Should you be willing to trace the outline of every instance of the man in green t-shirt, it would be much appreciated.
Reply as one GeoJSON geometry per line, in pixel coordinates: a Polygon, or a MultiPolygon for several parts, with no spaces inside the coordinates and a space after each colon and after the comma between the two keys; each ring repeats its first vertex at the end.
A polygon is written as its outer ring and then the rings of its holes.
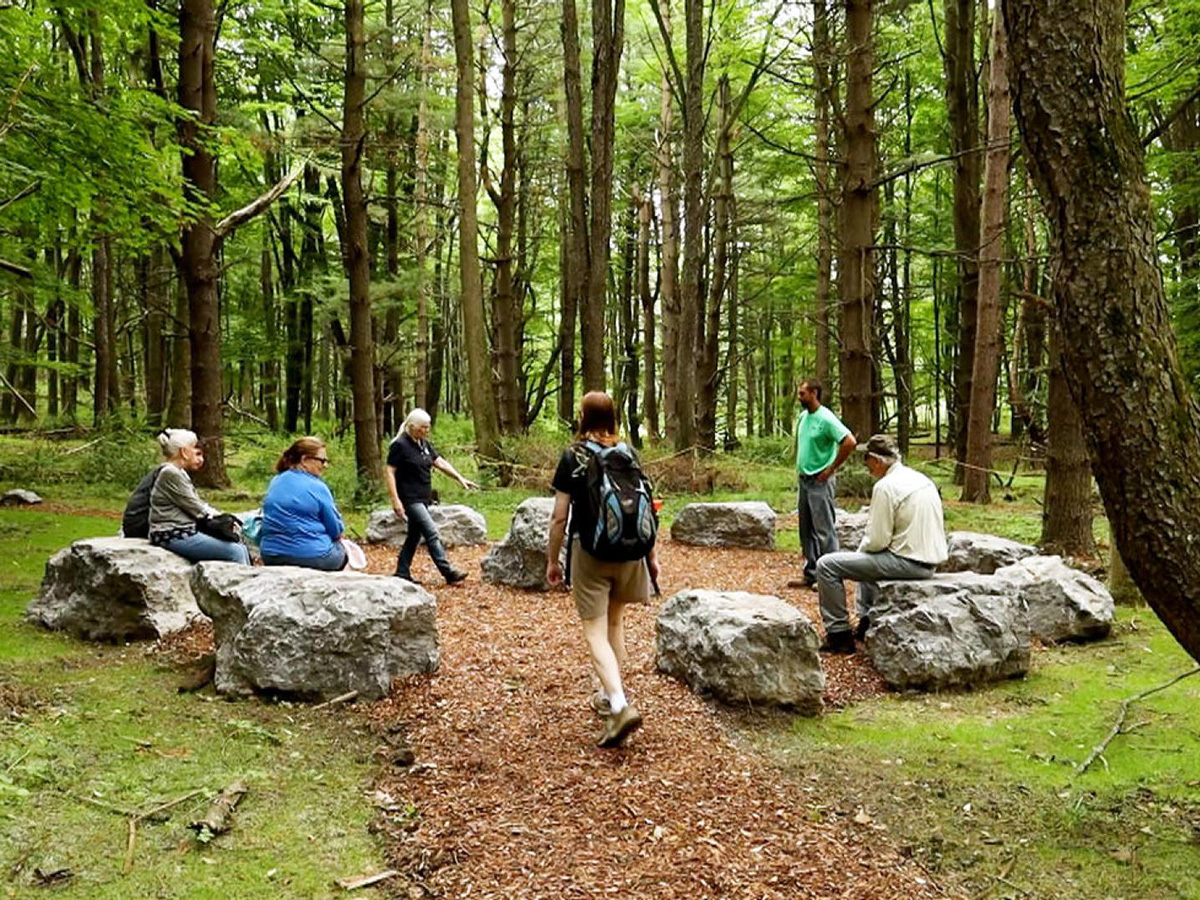
{"type": "Polygon", "coordinates": [[[799,482],[798,503],[800,540],[805,559],[804,584],[809,587],[815,586],[817,562],[821,555],[839,550],[835,527],[834,474],[854,450],[856,443],[854,436],[835,414],[821,403],[822,386],[819,381],[809,378],[800,382],[797,397],[803,408],[797,423],[796,464],[799,482]]]}

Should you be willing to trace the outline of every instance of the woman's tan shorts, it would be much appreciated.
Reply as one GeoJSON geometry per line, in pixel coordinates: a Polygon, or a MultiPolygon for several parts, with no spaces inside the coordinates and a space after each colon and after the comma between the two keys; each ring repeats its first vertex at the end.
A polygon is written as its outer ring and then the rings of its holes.
{"type": "Polygon", "coordinates": [[[574,537],[571,555],[571,584],[577,613],[583,621],[607,615],[610,602],[643,602],[650,596],[651,590],[648,570],[645,560],[626,562],[605,562],[595,558],[582,549],[578,537],[574,537]]]}

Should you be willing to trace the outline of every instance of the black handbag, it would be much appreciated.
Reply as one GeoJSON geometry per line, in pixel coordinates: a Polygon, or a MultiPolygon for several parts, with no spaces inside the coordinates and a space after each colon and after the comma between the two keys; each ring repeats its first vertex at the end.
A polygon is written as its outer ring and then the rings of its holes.
{"type": "Polygon", "coordinates": [[[216,516],[198,518],[196,524],[197,530],[204,534],[228,542],[241,542],[241,522],[235,515],[227,513],[223,513],[216,516]]]}

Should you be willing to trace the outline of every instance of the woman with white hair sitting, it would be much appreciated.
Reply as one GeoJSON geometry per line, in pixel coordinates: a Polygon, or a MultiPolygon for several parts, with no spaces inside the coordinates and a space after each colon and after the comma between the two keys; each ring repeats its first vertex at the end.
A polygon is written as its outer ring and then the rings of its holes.
{"type": "Polygon", "coordinates": [[[188,473],[199,470],[204,465],[204,455],[196,434],[188,429],[164,429],[157,437],[166,461],[153,484],[150,496],[149,521],[149,536],[151,543],[169,550],[192,562],[207,560],[226,561],[250,565],[249,551],[240,540],[228,541],[200,532],[197,528],[197,519],[219,515],[217,510],[200,499],[188,473]]]}
{"type": "Polygon", "coordinates": [[[465,478],[447,461],[442,457],[428,440],[431,424],[430,415],[422,409],[416,408],[409,413],[388,449],[386,479],[394,514],[408,524],[406,540],[398,556],[396,576],[418,584],[411,574],[411,564],[418,545],[423,539],[436,566],[449,586],[463,581],[468,575],[455,569],[448,560],[438,530],[428,509],[432,502],[431,471],[434,467],[453,478],[466,488],[476,488],[477,484],[465,478]]]}

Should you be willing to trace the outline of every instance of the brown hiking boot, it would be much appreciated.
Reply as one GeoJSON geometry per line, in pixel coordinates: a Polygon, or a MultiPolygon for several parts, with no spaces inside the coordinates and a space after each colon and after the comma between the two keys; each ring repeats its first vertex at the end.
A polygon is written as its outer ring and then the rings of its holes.
{"type": "Polygon", "coordinates": [[[604,730],[597,742],[598,747],[611,748],[620,746],[628,736],[642,724],[642,717],[633,705],[628,705],[618,713],[611,714],[607,717],[604,730]]]}

